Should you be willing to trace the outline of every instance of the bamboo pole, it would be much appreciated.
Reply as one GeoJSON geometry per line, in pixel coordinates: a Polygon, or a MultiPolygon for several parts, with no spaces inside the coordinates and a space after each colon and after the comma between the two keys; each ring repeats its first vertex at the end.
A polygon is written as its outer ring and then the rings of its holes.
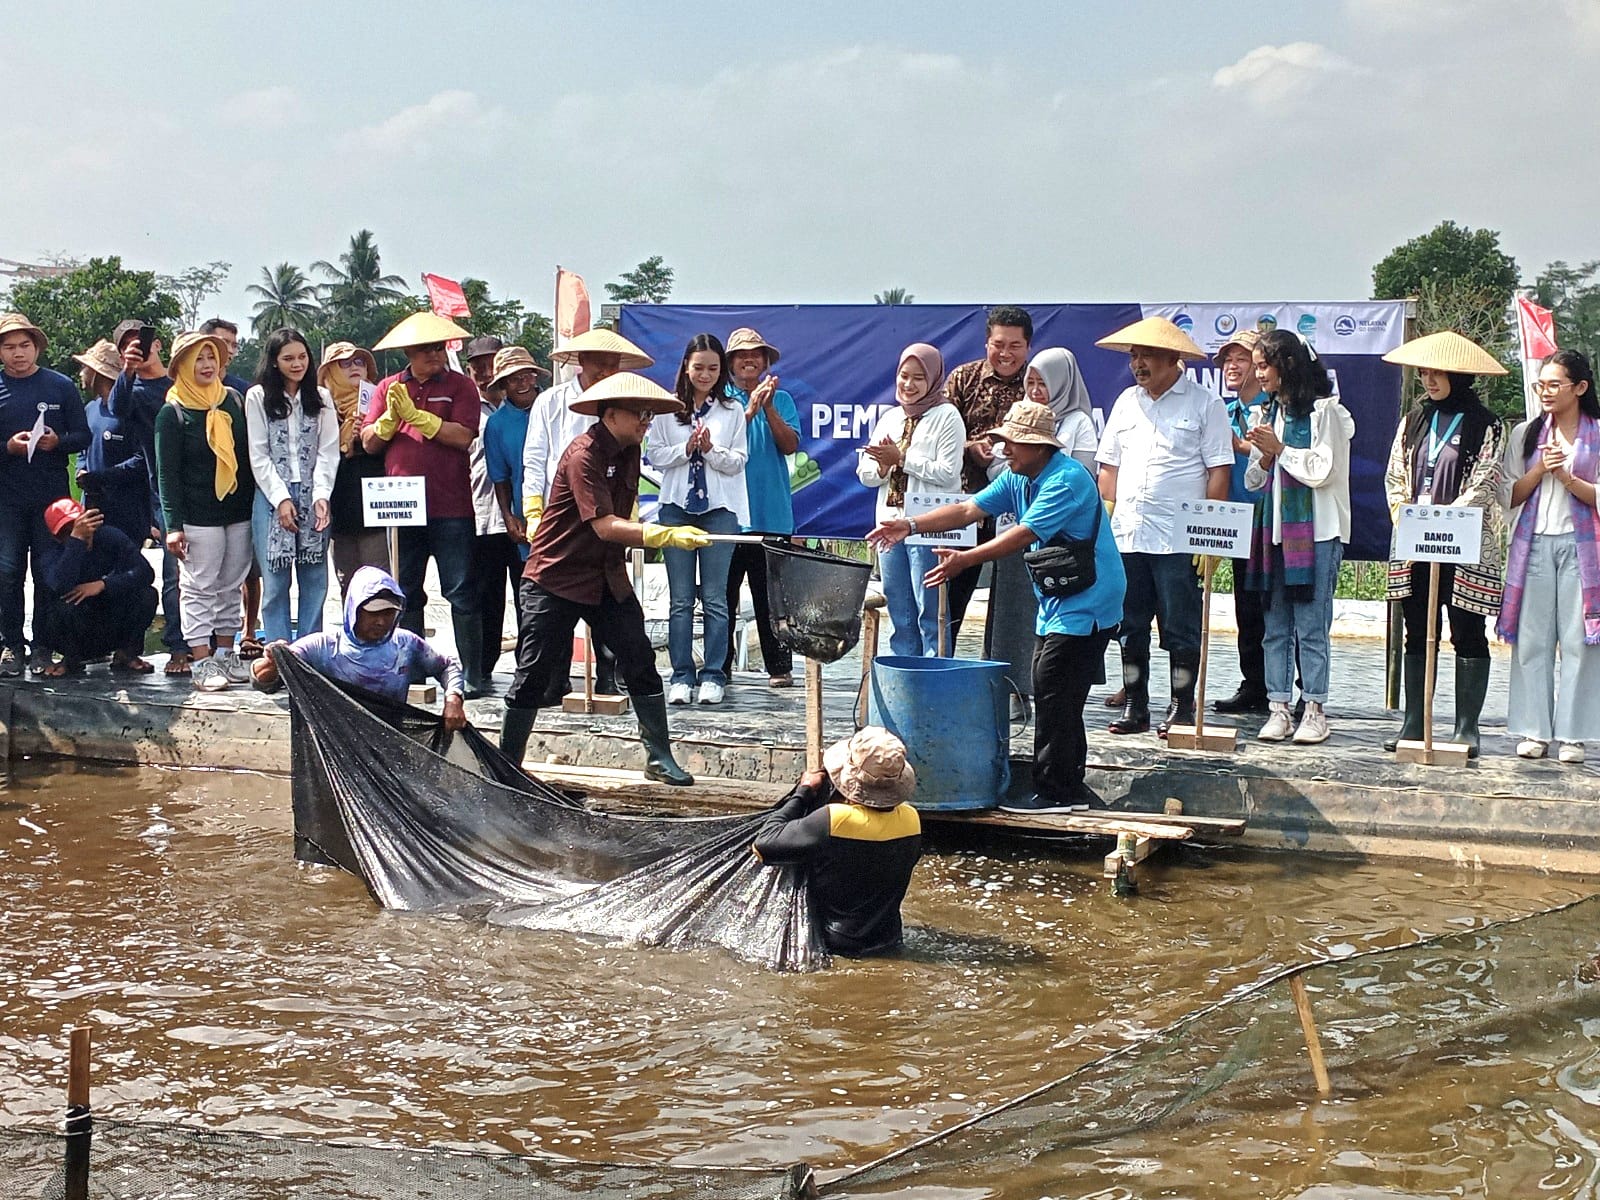
{"type": "Polygon", "coordinates": [[[1198,665],[1194,701],[1195,709],[1194,728],[1196,741],[1200,742],[1204,737],[1205,707],[1205,687],[1210,644],[1212,585],[1216,559],[1210,555],[1202,555],[1202,576],[1203,594],[1200,656],[1198,665]]]}
{"type": "Polygon", "coordinates": [[[1314,1077],[1319,1094],[1325,1098],[1332,1093],[1331,1083],[1322,1051],[1312,1008],[1302,975],[1296,974],[1289,979],[1291,993],[1306,1043],[1314,1077]]]}
{"type": "Polygon", "coordinates": [[[1423,701],[1423,734],[1424,762],[1430,761],[1433,747],[1433,696],[1436,679],[1438,647],[1438,598],[1441,567],[1438,561],[1432,561],[1429,570],[1429,577],[1425,685],[1423,701]]]}
{"type": "Polygon", "coordinates": [[[821,663],[807,656],[805,660],[806,690],[806,766],[808,772],[820,771],[822,767],[823,712],[822,707],[822,676],[821,663]]]}
{"type": "Polygon", "coordinates": [[[948,638],[948,620],[949,608],[948,583],[941,583],[938,588],[937,619],[938,623],[937,644],[937,652],[939,657],[949,657],[948,638]]]}
{"type": "Polygon", "coordinates": [[[64,1200],[89,1200],[89,1185],[92,1120],[90,1109],[90,1028],[77,1026],[70,1032],[65,1151],[64,1156],[64,1200]]]}

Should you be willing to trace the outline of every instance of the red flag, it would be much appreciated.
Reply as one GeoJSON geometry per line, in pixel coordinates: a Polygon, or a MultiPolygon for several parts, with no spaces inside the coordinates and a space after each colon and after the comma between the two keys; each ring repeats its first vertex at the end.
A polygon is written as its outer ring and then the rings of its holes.
{"type": "Polygon", "coordinates": [[[1552,312],[1519,295],[1516,300],[1521,356],[1524,361],[1536,361],[1547,357],[1558,350],[1552,312]]]}
{"type": "Polygon", "coordinates": [[[436,315],[449,318],[470,317],[472,314],[463,290],[459,282],[440,276],[423,273],[422,278],[426,287],[432,310],[436,315]]]}
{"type": "Polygon", "coordinates": [[[581,276],[558,267],[556,292],[555,329],[559,343],[587,331],[591,328],[591,310],[589,294],[581,276]]]}

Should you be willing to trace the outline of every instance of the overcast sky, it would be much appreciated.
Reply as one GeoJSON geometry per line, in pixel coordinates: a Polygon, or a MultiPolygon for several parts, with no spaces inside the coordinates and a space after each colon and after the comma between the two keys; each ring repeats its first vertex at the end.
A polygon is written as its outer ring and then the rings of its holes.
{"type": "Polygon", "coordinates": [[[221,307],[246,317],[243,289],[269,263],[335,258],[358,227],[375,231],[386,267],[419,288],[419,272],[478,277],[546,312],[557,262],[586,275],[592,291],[652,253],[675,268],[680,302],[868,302],[875,291],[903,285],[925,302],[1366,298],[1372,265],[1393,246],[1447,218],[1497,229],[1528,280],[1550,259],[1600,259],[1600,0],[1341,0],[1281,4],[1139,0],[900,4],[823,0],[781,6],[743,3],[237,3],[119,5],[53,0],[1,8],[8,169],[0,186],[0,258],[121,253],[127,264],[167,272],[218,258],[235,267],[221,307]]]}

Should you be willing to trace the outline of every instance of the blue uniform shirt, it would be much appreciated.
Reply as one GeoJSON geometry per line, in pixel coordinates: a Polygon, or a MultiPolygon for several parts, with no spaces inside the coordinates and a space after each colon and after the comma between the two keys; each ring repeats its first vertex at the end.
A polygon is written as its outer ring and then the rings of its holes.
{"type": "Polygon", "coordinates": [[[1094,528],[1097,511],[1101,516],[1095,547],[1096,582],[1083,592],[1071,597],[1038,597],[1037,634],[1086,635],[1121,622],[1126,581],[1124,570],[1094,477],[1081,464],[1061,450],[1054,453],[1035,480],[1006,469],[974,497],[974,503],[989,516],[1013,515],[1035,534],[1035,550],[1060,534],[1069,540],[1087,539],[1094,528]]]}
{"type": "MultiPolygon", "coordinates": [[[[743,531],[779,534],[793,534],[794,520],[791,483],[786,457],[777,450],[766,414],[763,410],[747,423],[747,458],[745,477],[750,519],[743,531]]],[[[797,408],[790,394],[780,389],[773,394],[773,408],[792,429],[800,428],[797,408]]],[[[726,385],[726,394],[744,406],[748,405],[749,393],[730,384],[726,385]]]]}
{"type": "MultiPolygon", "coordinates": [[[[1230,477],[1229,499],[1234,502],[1253,503],[1258,496],[1245,487],[1244,478],[1249,461],[1249,454],[1236,454],[1230,477]]],[[[1247,406],[1235,397],[1226,402],[1227,415],[1234,435],[1243,438],[1252,426],[1250,411],[1253,406],[1247,406]]]]}
{"type": "MultiPolygon", "coordinates": [[[[506,400],[489,416],[482,431],[486,469],[491,483],[509,483],[511,493],[511,511],[519,516],[523,510],[523,450],[530,418],[530,410],[522,410],[506,400]]],[[[530,550],[525,542],[517,548],[525,560],[530,550]]]]}
{"type": "Polygon", "coordinates": [[[146,465],[137,439],[124,420],[111,412],[104,401],[94,398],[84,408],[91,439],[79,463],[85,494],[99,502],[108,524],[120,530],[139,546],[148,539],[151,525],[151,508],[146,465]]]}
{"type": "Polygon", "coordinates": [[[20,379],[0,371],[0,442],[8,442],[15,434],[32,430],[42,413],[45,426],[56,433],[60,443],[50,451],[37,450],[31,458],[0,451],[0,496],[8,503],[37,509],[69,493],[68,468],[69,455],[82,452],[88,444],[89,436],[82,398],[75,384],[65,376],[47,368],[40,368],[20,379]]]}

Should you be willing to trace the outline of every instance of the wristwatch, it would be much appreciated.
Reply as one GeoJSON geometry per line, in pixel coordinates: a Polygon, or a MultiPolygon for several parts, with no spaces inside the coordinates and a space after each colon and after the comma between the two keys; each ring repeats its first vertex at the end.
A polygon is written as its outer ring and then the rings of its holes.
{"type": "Polygon", "coordinates": [[[915,535],[917,532],[917,525],[916,518],[912,517],[908,517],[908,531],[910,535],[915,535]]]}

